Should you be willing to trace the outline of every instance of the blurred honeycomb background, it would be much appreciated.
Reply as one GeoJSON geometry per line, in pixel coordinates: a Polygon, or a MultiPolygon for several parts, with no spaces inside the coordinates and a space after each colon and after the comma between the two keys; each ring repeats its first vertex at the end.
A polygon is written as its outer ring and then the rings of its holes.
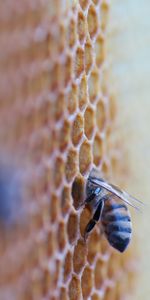
{"type": "MultiPolygon", "coordinates": [[[[81,208],[81,204],[85,196],[85,187],[86,179],[92,167],[98,167],[104,177],[114,181],[123,187],[126,182],[128,171],[123,141],[118,135],[116,118],[117,108],[114,94],[110,91],[108,74],[110,66],[107,51],[108,24],[110,9],[109,3],[105,0],[54,1],[44,0],[23,0],[19,3],[14,0],[8,0],[0,3],[0,127],[0,137],[1,155],[7,165],[12,164],[16,171],[22,173],[24,214],[17,223],[2,227],[0,247],[0,300],[48,299],[53,300],[99,299],[112,300],[127,299],[131,293],[136,267],[136,256],[131,247],[123,254],[119,254],[110,247],[97,226],[90,235],[87,243],[83,239],[83,233],[90,216],[90,210],[81,208]]],[[[15,208],[18,213],[19,207],[15,208]]]]}
{"type": "Polygon", "coordinates": [[[140,300],[149,300],[150,296],[150,287],[149,283],[150,273],[150,243],[149,239],[150,233],[150,228],[149,224],[150,214],[149,200],[150,196],[150,187],[149,183],[150,173],[150,157],[149,153],[150,145],[150,69],[150,56],[149,52],[150,46],[150,41],[149,37],[150,25],[149,13],[150,9],[150,1],[144,0],[141,5],[141,0],[116,1],[112,0],[109,18],[109,44],[108,49],[111,65],[109,82],[111,90],[115,91],[115,94],[118,101],[118,113],[117,115],[120,131],[125,142],[123,147],[126,147],[129,154],[130,176],[127,181],[127,186],[128,190],[131,194],[135,195],[144,202],[145,206],[143,208],[142,214],[136,214],[133,224],[133,229],[138,239],[138,249],[140,256],[138,269],[138,276],[136,279],[136,287],[133,299],[140,300]]]}

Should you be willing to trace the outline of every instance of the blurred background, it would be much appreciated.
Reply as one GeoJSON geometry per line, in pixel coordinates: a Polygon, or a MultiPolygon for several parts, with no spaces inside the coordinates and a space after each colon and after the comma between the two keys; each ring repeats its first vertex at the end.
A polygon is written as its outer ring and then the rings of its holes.
{"type": "Polygon", "coordinates": [[[121,133],[125,136],[125,145],[128,150],[132,175],[128,184],[128,191],[140,199],[145,203],[142,214],[136,214],[135,221],[137,225],[133,225],[139,240],[140,261],[139,272],[139,279],[136,286],[137,295],[134,296],[133,299],[140,299],[149,300],[150,290],[149,277],[150,279],[150,222],[150,205],[149,201],[150,197],[150,115],[150,36],[150,23],[149,18],[150,6],[150,2],[146,0],[142,2],[138,0],[134,1],[126,0],[128,1],[112,1],[110,12],[110,29],[109,48],[110,62],[112,66],[111,83],[118,102],[118,122],[121,133]]]}
{"type": "MultiPolygon", "coordinates": [[[[120,300],[130,293],[130,283],[134,277],[137,252],[139,259],[138,276],[135,283],[136,291],[131,299],[138,300],[149,300],[150,288],[149,282],[150,272],[150,228],[149,224],[150,214],[149,198],[150,159],[149,153],[150,145],[150,50],[150,23],[149,19],[150,1],[112,0],[110,4],[108,0],[52,0],[22,0],[19,7],[17,1],[7,0],[0,3],[0,155],[0,193],[2,201],[0,207],[0,234],[1,238],[0,249],[0,300],[22,300],[45,299],[56,300],[69,299],[74,300],[81,299],[94,299],[120,300]],[[100,237],[98,225],[86,244],[82,242],[82,236],[89,217],[89,212],[77,208],[83,200],[84,183],[91,167],[96,165],[107,178],[112,174],[124,182],[127,190],[145,203],[142,214],[133,213],[133,230],[136,243],[133,241],[128,251],[121,255],[111,249],[105,238],[100,237]],[[129,170],[129,177],[121,179],[122,173],[115,171],[115,152],[120,153],[122,149],[128,154],[129,170]],[[118,133],[123,141],[122,146],[110,140],[118,133]],[[108,71],[109,79],[105,78],[105,66],[108,71]],[[5,158],[5,169],[1,163],[5,158]],[[117,104],[112,101],[111,92],[117,104]],[[108,52],[104,52],[106,44],[108,52]],[[118,117],[115,123],[115,113],[118,117]],[[136,249],[134,258],[134,244],[136,249]]],[[[126,158],[122,165],[126,164],[126,158]]]]}

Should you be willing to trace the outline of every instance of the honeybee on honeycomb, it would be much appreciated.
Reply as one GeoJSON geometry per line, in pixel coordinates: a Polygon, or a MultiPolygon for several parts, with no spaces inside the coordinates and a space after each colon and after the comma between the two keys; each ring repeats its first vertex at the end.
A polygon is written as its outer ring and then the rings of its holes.
{"type": "MultiPolygon", "coordinates": [[[[85,180],[85,175],[93,166],[101,169],[104,174],[109,174],[111,169],[121,177],[121,172],[116,170],[116,163],[112,153],[116,148],[121,154],[122,148],[110,138],[116,135],[115,122],[115,117],[117,113],[116,96],[111,95],[108,76],[110,68],[107,56],[107,43],[108,39],[107,28],[110,6],[108,0],[44,1],[38,0],[34,1],[22,0],[19,8],[16,1],[1,1],[0,8],[2,33],[0,37],[1,45],[0,51],[1,81],[0,95],[2,99],[0,109],[0,144],[11,154],[12,160],[16,162],[23,172],[23,186],[21,190],[17,178],[9,174],[0,185],[1,202],[0,213],[0,220],[8,230],[0,244],[0,278],[2,278],[0,288],[0,299],[9,299],[23,300],[34,299],[69,300],[85,299],[98,300],[102,299],[111,300],[121,299],[129,291],[134,273],[135,250],[128,251],[126,255],[118,255],[117,250],[112,254],[105,239],[101,239],[96,231],[92,231],[86,244],[82,238],[84,229],[89,220],[89,210],[77,210],[83,199],[85,180]],[[112,278],[114,285],[109,287],[112,278]],[[14,193],[10,199],[10,191],[14,193]],[[2,190],[6,186],[8,190],[2,190]]],[[[88,186],[93,185],[92,190],[99,188],[88,180],[88,186]]],[[[105,201],[105,209],[110,201],[105,201]]],[[[95,197],[92,203],[101,198],[95,197]]]]}
{"type": "Polygon", "coordinates": [[[86,187],[87,197],[85,202],[91,205],[94,210],[94,214],[92,218],[87,225],[85,229],[84,237],[86,238],[98,221],[101,221],[101,226],[104,233],[110,245],[114,248],[121,252],[124,252],[128,246],[131,240],[132,232],[132,223],[130,213],[126,204],[131,206],[138,210],[140,209],[130,201],[135,201],[142,204],[142,202],[124,191],[102,179],[98,171],[93,168],[88,178],[86,187]],[[119,201],[120,198],[123,202],[119,201]]]}

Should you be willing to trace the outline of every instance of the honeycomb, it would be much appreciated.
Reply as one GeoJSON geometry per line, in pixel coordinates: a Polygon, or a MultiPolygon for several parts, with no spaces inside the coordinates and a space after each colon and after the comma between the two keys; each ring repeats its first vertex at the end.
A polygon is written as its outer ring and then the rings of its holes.
{"type": "Polygon", "coordinates": [[[25,221],[20,220],[19,224],[1,230],[0,255],[0,299],[30,300],[34,299],[65,300],[89,299],[94,300],[114,300],[125,299],[131,292],[134,279],[134,260],[132,248],[121,255],[110,247],[97,225],[86,242],[83,238],[84,229],[91,216],[91,211],[81,206],[85,196],[85,189],[86,179],[92,167],[97,167],[107,179],[117,174],[121,178],[122,161],[117,154],[121,149],[120,145],[114,141],[116,107],[115,100],[109,91],[107,53],[107,25],[110,7],[107,0],[82,0],[64,3],[60,0],[55,1],[43,0],[22,0],[20,3],[14,0],[8,0],[0,2],[0,45],[0,138],[1,152],[8,162],[13,162],[16,169],[22,170],[25,179],[24,184],[25,221]]]}

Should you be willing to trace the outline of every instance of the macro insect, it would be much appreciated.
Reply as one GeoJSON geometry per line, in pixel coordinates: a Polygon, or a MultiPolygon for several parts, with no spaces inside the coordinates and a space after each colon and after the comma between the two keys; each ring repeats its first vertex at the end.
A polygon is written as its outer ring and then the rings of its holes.
{"type": "Polygon", "coordinates": [[[90,220],[85,229],[84,238],[86,239],[87,236],[98,222],[101,221],[101,228],[105,235],[110,245],[114,248],[121,252],[124,252],[130,242],[132,233],[132,225],[130,213],[126,204],[127,204],[133,207],[137,210],[140,209],[131,202],[133,201],[137,202],[141,204],[143,203],[141,201],[133,197],[124,191],[102,179],[98,170],[92,169],[88,178],[86,186],[86,191],[87,197],[84,203],[89,204],[94,212],[92,219],[90,220]]]}

